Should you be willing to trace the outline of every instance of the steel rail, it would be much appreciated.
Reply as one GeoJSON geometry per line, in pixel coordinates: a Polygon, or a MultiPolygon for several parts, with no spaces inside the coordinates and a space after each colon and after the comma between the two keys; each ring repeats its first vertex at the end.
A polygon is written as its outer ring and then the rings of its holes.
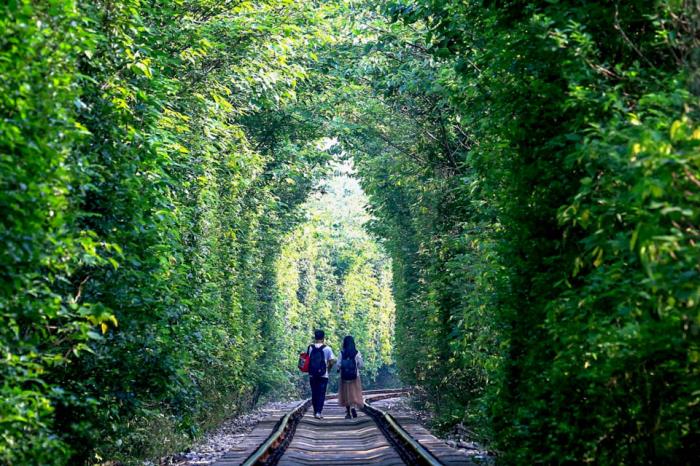
{"type": "MultiPolygon", "coordinates": [[[[410,464],[416,464],[434,466],[445,466],[433,454],[415,439],[394,419],[392,415],[367,403],[365,406],[364,411],[371,417],[381,426],[380,419],[387,424],[393,435],[387,435],[386,429],[382,429],[390,442],[394,443],[398,442],[403,443],[402,447],[408,447],[411,451],[413,458],[408,458],[410,464]]],[[[401,448],[397,448],[403,458],[405,452],[401,448]]]]}
{"type": "Polygon", "coordinates": [[[311,403],[311,399],[307,399],[289,412],[278,422],[277,427],[271,434],[242,464],[242,466],[255,466],[267,464],[268,460],[275,450],[277,450],[282,442],[286,439],[289,430],[296,427],[296,424],[311,403]],[[294,425],[290,424],[290,420],[296,421],[294,425]]]}

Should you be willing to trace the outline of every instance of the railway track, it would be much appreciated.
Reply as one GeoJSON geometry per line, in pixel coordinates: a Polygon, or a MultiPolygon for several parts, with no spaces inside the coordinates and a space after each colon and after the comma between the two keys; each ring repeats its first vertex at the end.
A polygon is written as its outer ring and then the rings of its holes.
{"type": "Polygon", "coordinates": [[[412,465],[445,466],[473,464],[467,456],[449,447],[429,433],[414,420],[402,418],[398,420],[373,404],[407,395],[407,390],[380,390],[364,392],[366,405],[355,420],[344,419],[345,409],[337,404],[334,396],[328,397],[324,411],[324,420],[305,415],[311,400],[306,400],[284,413],[280,413],[261,423],[239,448],[224,455],[214,466],[323,466],[370,465],[385,466],[412,465]]]}

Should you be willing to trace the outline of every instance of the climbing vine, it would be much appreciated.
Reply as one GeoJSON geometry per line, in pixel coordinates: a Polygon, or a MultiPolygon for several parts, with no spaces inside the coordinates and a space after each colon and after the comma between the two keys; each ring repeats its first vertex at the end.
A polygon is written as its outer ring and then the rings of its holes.
{"type": "MultiPolygon", "coordinates": [[[[383,375],[391,373],[393,362],[393,335],[395,306],[391,290],[392,281],[390,263],[382,247],[375,242],[362,227],[369,219],[364,210],[366,199],[355,180],[342,171],[325,183],[322,191],[310,199],[305,206],[309,219],[292,231],[284,242],[276,267],[276,284],[275,315],[272,320],[279,327],[277,343],[279,349],[276,357],[284,359],[281,366],[294,381],[302,393],[308,392],[308,381],[296,369],[298,353],[306,349],[316,328],[325,329],[327,343],[339,358],[344,335],[354,336],[358,349],[362,352],[365,366],[362,372],[363,386],[369,388],[381,370],[383,375]]],[[[338,377],[332,377],[330,391],[335,389],[338,377]]]]}

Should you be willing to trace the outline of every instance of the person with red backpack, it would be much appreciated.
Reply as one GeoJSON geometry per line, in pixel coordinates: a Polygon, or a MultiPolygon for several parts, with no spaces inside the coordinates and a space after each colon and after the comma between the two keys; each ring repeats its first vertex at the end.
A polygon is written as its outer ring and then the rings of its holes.
{"type": "Polygon", "coordinates": [[[314,411],[314,417],[318,419],[323,419],[322,413],[324,405],[329,375],[329,370],[335,362],[335,357],[331,348],[325,345],[325,333],[321,330],[314,331],[314,338],[315,342],[307,348],[307,352],[300,359],[300,370],[309,372],[309,378],[312,394],[312,403],[314,411]]]}

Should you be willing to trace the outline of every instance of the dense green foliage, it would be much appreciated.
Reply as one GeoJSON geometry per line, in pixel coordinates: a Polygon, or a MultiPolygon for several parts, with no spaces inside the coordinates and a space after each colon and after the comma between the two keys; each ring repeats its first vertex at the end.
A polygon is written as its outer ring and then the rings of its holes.
{"type": "Polygon", "coordinates": [[[379,100],[362,105],[363,118],[347,137],[378,219],[375,229],[384,238],[394,261],[397,309],[397,356],[403,379],[426,387],[444,418],[482,419],[509,463],[592,462],[610,464],[689,464],[700,439],[700,313],[700,231],[700,163],[697,97],[697,4],[693,2],[457,2],[428,0],[391,3],[386,13],[409,27],[374,25],[358,74],[379,100]]]}
{"type": "Polygon", "coordinates": [[[258,396],[268,374],[258,363],[268,349],[259,342],[274,337],[264,332],[279,236],[294,225],[299,216],[294,207],[305,200],[330,155],[315,148],[321,127],[292,118],[297,94],[308,92],[309,74],[306,55],[296,55],[323,41],[317,10],[289,1],[243,2],[182,1],[142,2],[135,0],[78,3],[58,0],[49,2],[10,2],[1,7],[0,97],[2,104],[1,157],[1,315],[2,373],[0,462],[4,464],[74,464],[85,459],[147,457],[174,449],[181,439],[223,416],[244,409],[258,396]]]}
{"type": "Polygon", "coordinates": [[[395,357],[402,381],[424,388],[441,424],[463,421],[500,450],[505,463],[686,464],[700,442],[700,166],[698,2],[691,0],[607,2],[398,0],[380,4],[352,0],[330,2],[177,0],[46,1],[12,0],[0,7],[0,308],[0,463],[55,464],[150,457],[173,449],[226,414],[238,413],[271,389],[289,393],[300,380],[292,367],[313,326],[325,326],[336,349],[341,335],[354,332],[368,358],[370,375],[395,357]],[[364,218],[356,196],[315,195],[333,157],[352,157],[372,215],[364,218]],[[396,308],[395,349],[390,325],[393,310],[390,279],[396,308]],[[365,218],[378,244],[360,229],[365,218]]]}

